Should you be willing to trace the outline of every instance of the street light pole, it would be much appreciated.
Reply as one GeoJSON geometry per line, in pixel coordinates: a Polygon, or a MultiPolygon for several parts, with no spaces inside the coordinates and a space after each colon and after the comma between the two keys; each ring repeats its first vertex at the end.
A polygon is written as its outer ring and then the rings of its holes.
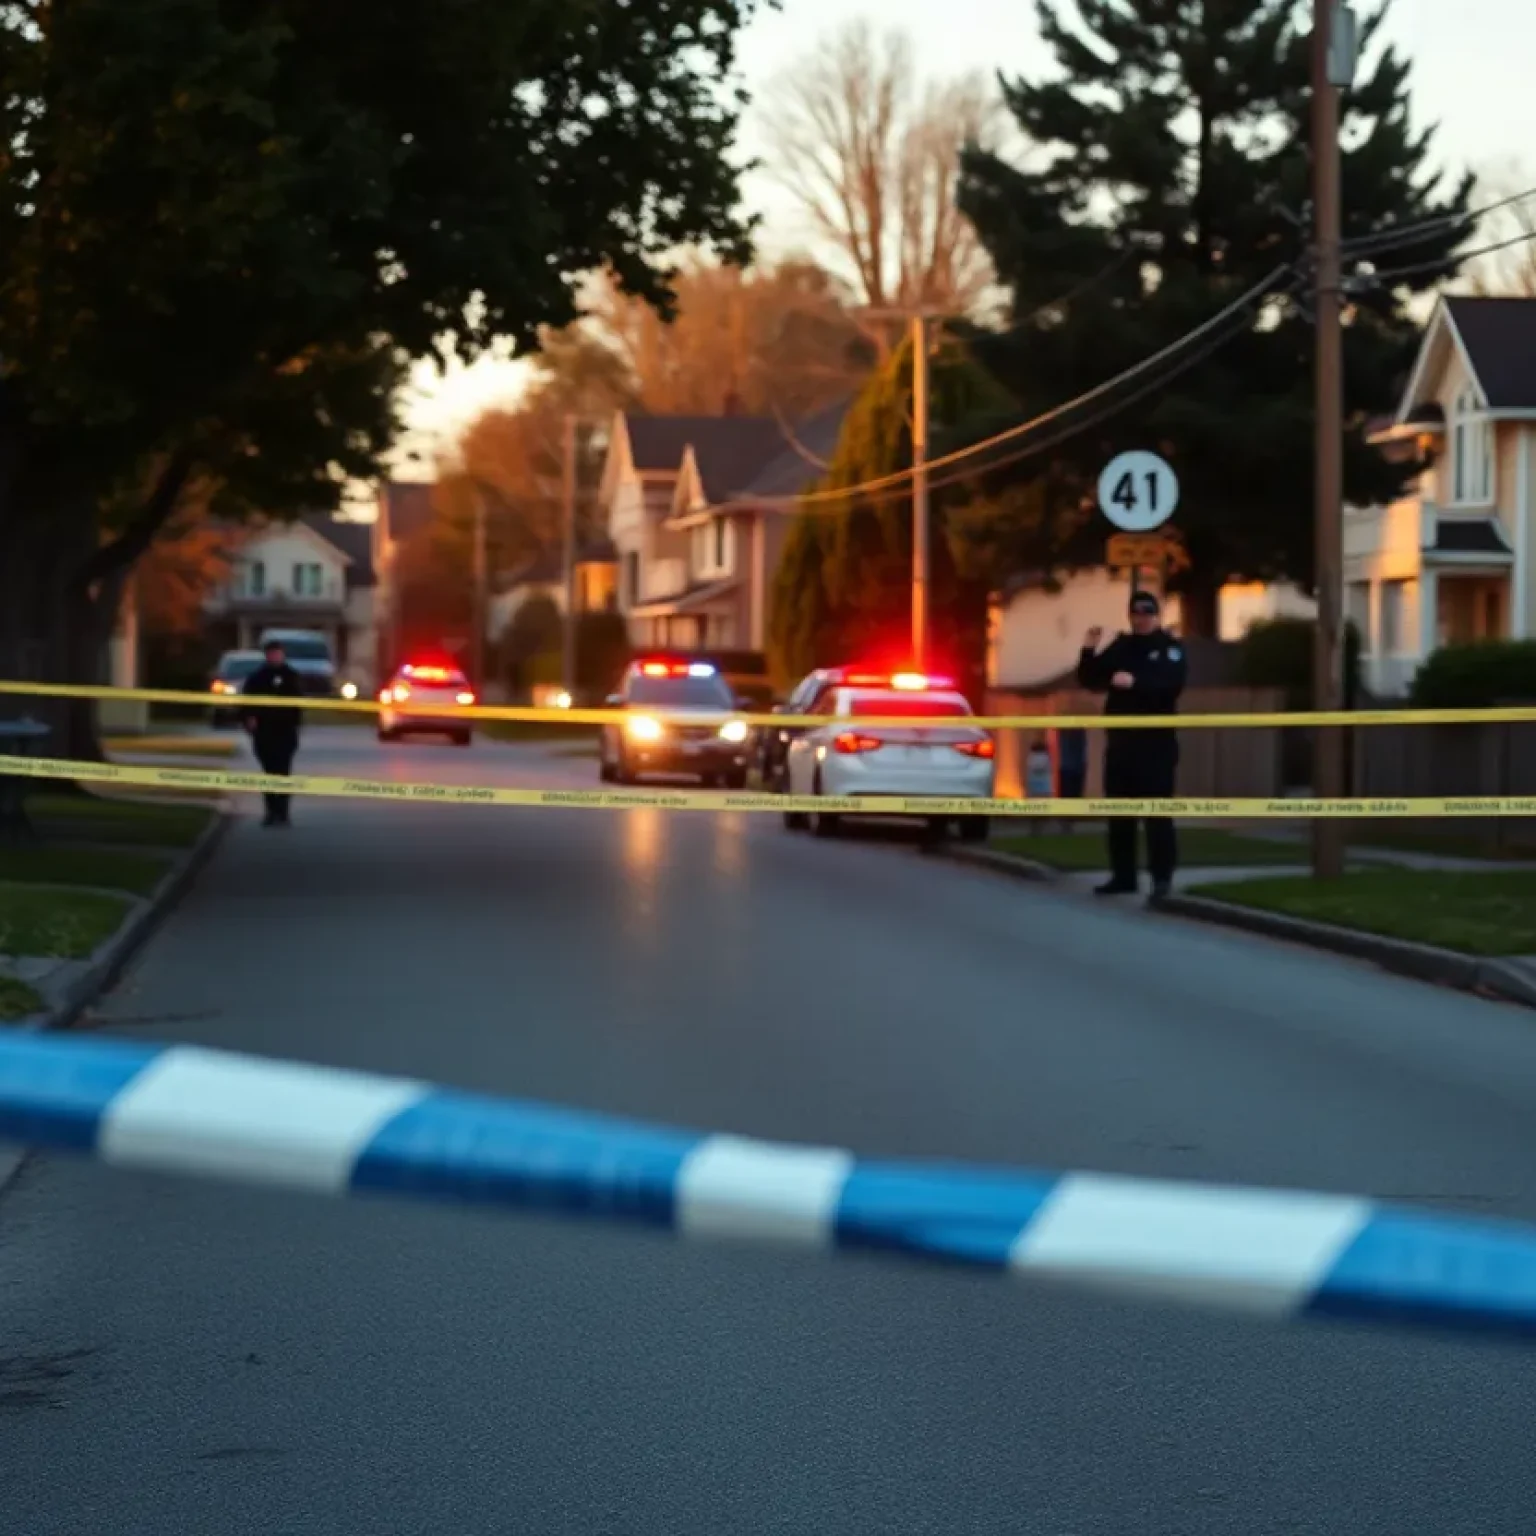
{"type": "MultiPolygon", "coordinates": [[[[1315,466],[1315,566],[1317,611],[1314,657],[1314,708],[1325,712],[1343,708],[1342,608],[1343,392],[1341,312],[1341,218],[1339,120],[1340,61],[1330,56],[1343,35],[1337,21],[1338,0],[1313,0],[1313,32],[1311,43],[1313,201],[1316,245],[1315,466]]],[[[1345,787],[1344,732],[1335,726],[1314,732],[1313,793],[1320,800],[1341,799],[1345,787]]],[[[1344,873],[1344,826],[1325,815],[1314,819],[1312,829],[1313,878],[1332,881],[1344,873]]]]}
{"type": "Polygon", "coordinates": [[[563,562],[564,604],[562,638],[562,688],[574,703],[577,683],[577,595],[576,591],[577,531],[576,416],[568,411],[564,416],[562,438],[563,562]]]}
{"type": "Polygon", "coordinates": [[[927,670],[930,645],[930,523],[927,462],[929,417],[928,363],[928,339],[926,319],[921,312],[910,318],[913,362],[912,456],[913,476],[913,560],[911,606],[911,644],[913,665],[920,671],[927,670]]]}

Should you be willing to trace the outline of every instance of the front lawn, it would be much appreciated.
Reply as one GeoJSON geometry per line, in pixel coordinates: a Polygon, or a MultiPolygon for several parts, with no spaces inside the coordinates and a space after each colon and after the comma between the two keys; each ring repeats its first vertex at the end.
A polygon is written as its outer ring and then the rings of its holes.
{"type": "Polygon", "coordinates": [[[1315,883],[1307,876],[1272,877],[1234,882],[1216,882],[1192,888],[1190,894],[1285,915],[1482,956],[1536,955],[1536,870],[1444,871],[1438,870],[1374,869],[1350,872],[1337,882],[1315,883]]]}
{"type": "Polygon", "coordinates": [[[151,847],[184,848],[194,845],[215,814],[211,809],[183,802],[135,799],[109,794],[75,794],[41,793],[27,797],[28,813],[44,845],[87,842],[151,847]]]}
{"type": "Polygon", "coordinates": [[[169,858],[156,853],[64,845],[39,845],[0,847],[0,882],[102,888],[146,897],[157,887],[169,870],[169,858]]]}
{"type": "Polygon", "coordinates": [[[0,884],[0,955],[76,959],[85,959],[118,929],[129,911],[129,899],[91,891],[63,890],[24,884],[0,884]]]}
{"type": "Polygon", "coordinates": [[[0,1021],[12,1021],[43,1012],[47,1006],[44,999],[29,985],[12,977],[0,974],[0,1021]]]}

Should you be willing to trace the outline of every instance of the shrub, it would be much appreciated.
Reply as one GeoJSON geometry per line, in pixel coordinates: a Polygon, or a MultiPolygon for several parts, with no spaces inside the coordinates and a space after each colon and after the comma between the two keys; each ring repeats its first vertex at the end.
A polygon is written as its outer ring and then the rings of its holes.
{"type": "Polygon", "coordinates": [[[1431,654],[1416,673],[1411,691],[1411,703],[1423,708],[1489,708],[1512,703],[1536,702],[1536,640],[1499,640],[1445,646],[1431,654]]]}
{"type": "MultiPolygon", "coordinates": [[[[1315,622],[1308,619],[1287,617],[1256,622],[1238,644],[1238,681],[1246,687],[1283,689],[1287,710],[1305,710],[1313,707],[1313,654],[1315,622]]],[[[1345,708],[1353,707],[1359,691],[1361,643],[1359,633],[1353,624],[1346,624],[1344,636],[1345,662],[1345,708]]]]}

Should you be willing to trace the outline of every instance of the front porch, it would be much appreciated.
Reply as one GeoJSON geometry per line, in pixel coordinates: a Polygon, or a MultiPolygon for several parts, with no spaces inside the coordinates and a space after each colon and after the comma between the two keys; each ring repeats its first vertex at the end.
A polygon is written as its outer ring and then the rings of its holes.
{"type": "Polygon", "coordinates": [[[739,635],[739,582],[733,580],[702,585],[668,599],[641,604],[630,609],[631,642],[636,646],[685,650],[736,649],[743,643],[739,635]]]}

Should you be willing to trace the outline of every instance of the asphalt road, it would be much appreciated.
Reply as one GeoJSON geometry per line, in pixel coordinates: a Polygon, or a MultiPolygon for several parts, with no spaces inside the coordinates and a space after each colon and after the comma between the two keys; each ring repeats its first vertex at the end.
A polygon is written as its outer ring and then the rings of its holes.
{"type": "MultiPolygon", "coordinates": [[[[417,1536],[925,1533],[1434,1536],[1530,1530],[1536,1379],[1527,1352],[1481,1341],[1267,1324],[1022,1287],[989,1277],[873,1262],[688,1246],[628,1231],[182,1182],[50,1158],[32,1161],[0,1201],[0,1532],[42,1536],[417,1536]]],[[[494,810],[301,801],[290,832],[243,822],[102,1014],[108,1029],[397,1072],[716,1129],[911,1154],[1316,1187],[1536,1218],[1536,1032],[1530,1015],[1247,937],[1071,899],[924,858],[886,839],[815,843],[762,817],[494,810]]],[[[534,747],[377,746],[362,731],[313,732],[306,763],[317,770],[507,782],[592,783],[596,764],[534,747]]]]}

